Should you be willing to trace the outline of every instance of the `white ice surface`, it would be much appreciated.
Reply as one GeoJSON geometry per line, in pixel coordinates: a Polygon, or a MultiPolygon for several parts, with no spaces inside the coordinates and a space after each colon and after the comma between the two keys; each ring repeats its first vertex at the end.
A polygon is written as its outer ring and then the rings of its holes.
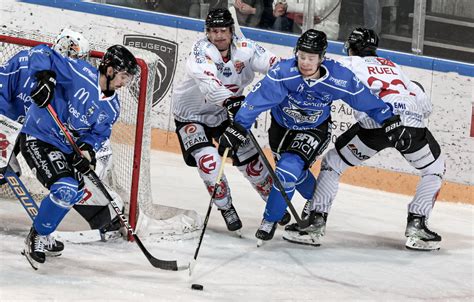
{"type": "MultiPolygon", "coordinates": [[[[442,250],[433,252],[418,252],[406,250],[404,232],[406,221],[406,207],[411,197],[342,185],[329,217],[323,245],[317,248],[288,243],[281,238],[283,228],[278,229],[273,240],[257,249],[254,234],[261,220],[264,204],[239,172],[228,164],[225,171],[230,182],[235,206],[243,222],[243,239],[227,233],[221,214],[214,207],[193,275],[189,277],[187,271],[176,272],[159,270],[150,265],[135,243],[122,241],[82,244],[67,244],[63,256],[49,259],[38,271],[34,271],[20,253],[24,239],[31,224],[24,210],[17,201],[0,200],[0,301],[35,300],[72,301],[76,300],[179,301],[334,301],[349,300],[390,301],[474,301],[473,283],[473,206],[468,205],[438,202],[430,220],[430,227],[442,235],[442,250]],[[190,290],[192,282],[204,285],[204,291],[190,290]]],[[[179,155],[161,152],[152,152],[152,181],[155,201],[194,210],[204,216],[209,202],[209,197],[195,170],[186,166],[179,155]]],[[[198,239],[173,242],[167,241],[156,243],[142,238],[145,245],[156,258],[176,259],[181,263],[187,263],[192,259],[198,239]]],[[[61,225],[60,230],[85,230],[85,224],[72,210],[61,225]]],[[[298,211],[303,207],[302,197],[296,196],[293,201],[298,211]]]]}

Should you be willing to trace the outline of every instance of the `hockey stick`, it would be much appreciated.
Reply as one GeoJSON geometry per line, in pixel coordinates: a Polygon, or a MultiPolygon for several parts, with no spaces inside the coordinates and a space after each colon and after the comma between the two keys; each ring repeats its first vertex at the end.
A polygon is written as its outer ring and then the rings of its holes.
{"type": "MultiPolygon", "coordinates": [[[[38,214],[39,208],[31,194],[18,175],[12,171],[10,167],[3,174],[7,183],[33,222],[38,214]]],[[[79,231],[56,231],[52,234],[55,238],[73,243],[86,243],[98,241],[106,241],[117,237],[115,233],[106,234],[102,234],[99,229],[91,229],[93,230],[79,231]]]]}
{"type": "Polygon", "coordinates": [[[8,184],[15,195],[30,217],[33,221],[38,214],[39,209],[38,206],[26,187],[15,172],[14,173],[8,165],[6,170],[4,176],[8,184]]]}
{"type": "MultiPolygon", "coordinates": [[[[110,194],[107,189],[97,175],[92,169],[86,176],[90,179],[93,184],[101,191],[108,200],[114,209],[124,227],[126,228],[128,232],[132,237],[148,260],[154,267],[166,270],[178,271],[187,269],[190,264],[179,266],[176,260],[163,260],[153,257],[149,251],[145,247],[129,223],[128,220],[110,194]]],[[[50,103],[46,108],[58,127],[59,127],[73,148],[75,153],[78,155],[83,156],[81,151],[71,136],[69,132],[59,118],[50,103]]]]}
{"type": "Polygon", "coordinates": [[[209,204],[208,208],[203,225],[198,244],[195,251],[193,260],[192,261],[189,266],[189,275],[191,276],[192,273],[197,261],[197,259],[199,252],[203,239],[204,234],[207,226],[212,208],[213,203],[213,199],[214,199],[217,192],[218,187],[221,181],[225,164],[225,162],[227,158],[229,150],[230,149],[226,148],[223,155],[222,160],[222,161],[218,174],[214,187],[209,204]]]}
{"type": "Polygon", "coordinates": [[[310,219],[302,220],[299,216],[291,202],[284,188],[276,174],[270,164],[263,151],[252,132],[249,129],[248,135],[253,143],[264,163],[274,181],[278,189],[282,195],[286,203],[297,223],[300,228],[307,228],[311,223],[310,219]]]}

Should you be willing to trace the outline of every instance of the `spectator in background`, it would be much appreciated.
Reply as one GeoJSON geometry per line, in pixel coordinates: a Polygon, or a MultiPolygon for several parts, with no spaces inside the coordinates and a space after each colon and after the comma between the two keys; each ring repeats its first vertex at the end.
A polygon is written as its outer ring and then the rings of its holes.
{"type": "Polygon", "coordinates": [[[262,12],[263,14],[264,5],[263,0],[235,0],[233,4],[236,10],[237,17],[239,25],[244,26],[253,27],[257,27],[260,23],[262,12]]]}
{"type": "MultiPolygon", "coordinates": [[[[339,32],[339,17],[341,0],[336,1],[332,0],[319,0],[315,2],[314,19],[315,29],[325,32],[328,39],[337,40],[339,32]]],[[[289,18],[293,19],[296,26],[292,27],[295,33],[301,33],[301,28],[303,21],[304,0],[287,0],[288,9],[287,10],[287,14],[289,18]]]]}
{"type": "Polygon", "coordinates": [[[258,26],[259,28],[266,29],[271,29],[272,25],[274,24],[275,18],[273,15],[273,0],[263,0],[264,6],[264,7],[260,22],[258,26]]]}
{"type": "Polygon", "coordinates": [[[288,17],[287,11],[288,7],[288,5],[285,0],[278,0],[273,3],[273,16],[275,19],[273,24],[270,28],[277,31],[291,32],[293,31],[294,21],[288,17]]]}
{"type": "Polygon", "coordinates": [[[380,2],[379,0],[374,1],[372,0],[364,0],[363,3],[363,8],[364,24],[365,28],[374,30],[377,34],[381,34],[381,19],[382,11],[381,7],[380,2]]]}

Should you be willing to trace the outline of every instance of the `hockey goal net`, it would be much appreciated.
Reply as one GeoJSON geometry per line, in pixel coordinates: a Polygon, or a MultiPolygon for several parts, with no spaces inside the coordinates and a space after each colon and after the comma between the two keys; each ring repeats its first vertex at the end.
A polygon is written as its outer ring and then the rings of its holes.
{"type": "MultiPolygon", "coordinates": [[[[127,87],[121,88],[118,92],[121,105],[120,118],[113,127],[111,139],[112,159],[112,164],[107,175],[103,178],[105,183],[119,195],[125,204],[125,212],[129,217],[129,222],[139,235],[149,238],[169,239],[196,236],[195,231],[201,227],[201,219],[195,211],[180,209],[153,203],[150,174],[151,119],[153,86],[159,57],[148,51],[129,47],[137,59],[140,70],[127,87]]],[[[51,35],[0,30],[0,65],[4,64],[13,56],[21,50],[30,48],[40,44],[51,44],[55,36],[51,35]]],[[[41,201],[48,192],[36,179],[20,154],[18,158],[22,169],[21,179],[37,202],[41,201]]],[[[89,62],[96,67],[107,46],[91,43],[91,52],[89,62]]],[[[6,184],[0,188],[0,197],[14,199],[15,195],[6,184]]]]}

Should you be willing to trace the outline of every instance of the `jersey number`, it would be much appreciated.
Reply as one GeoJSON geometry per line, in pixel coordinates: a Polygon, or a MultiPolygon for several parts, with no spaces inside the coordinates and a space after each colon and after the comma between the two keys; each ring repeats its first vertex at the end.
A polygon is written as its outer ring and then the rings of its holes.
{"type": "MultiPolygon", "coordinates": [[[[381,89],[379,93],[379,97],[382,98],[387,95],[392,94],[399,94],[401,93],[397,90],[393,89],[389,89],[390,85],[396,86],[397,85],[402,85],[406,91],[408,89],[407,88],[405,84],[402,80],[398,79],[394,79],[389,83],[374,77],[372,76],[368,78],[368,83],[369,87],[373,86],[374,82],[380,82],[382,85],[381,89]]],[[[410,95],[416,95],[414,94],[410,92],[410,95]]]]}
{"type": "Polygon", "coordinates": [[[251,91],[251,92],[255,92],[256,91],[260,88],[261,84],[259,81],[256,85],[254,85],[251,91]]]}

